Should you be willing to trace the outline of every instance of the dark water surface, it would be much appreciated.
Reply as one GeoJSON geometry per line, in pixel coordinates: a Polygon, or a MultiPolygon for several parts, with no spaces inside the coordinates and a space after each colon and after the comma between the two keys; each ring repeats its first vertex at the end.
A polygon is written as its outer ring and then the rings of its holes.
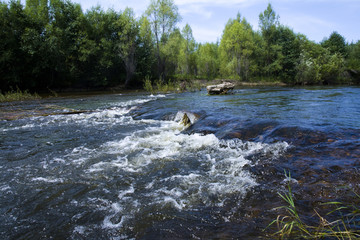
{"type": "Polygon", "coordinates": [[[259,239],[266,236],[262,230],[280,213],[274,208],[284,204],[276,193],[286,191],[287,179],[283,170],[291,172],[294,195],[300,210],[311,219],[314,210],[323,202],[336,200],[345,202],[352,201],[353,195],[349,188],[359,192],[360,176],[360,88],[354,87],[314,88],[261,88],[237,89],[233,95],[219,96],[207,96],[205,91],[190,93],[162,95],[130,94],[121,94],[44,99],[39,101],[0,105],[0,111],[41,109],[45,106],[58,106],[52,108],[46,107],[46,113],[53,113],[57,115],[29,117],[11,121],[0,120],[0,239],[259,239]],[[187,128],[180,123],[185,112],[193,124],[187,128]],[[64,114],[68,108],[85,112],[74,114],[64,114]]]}

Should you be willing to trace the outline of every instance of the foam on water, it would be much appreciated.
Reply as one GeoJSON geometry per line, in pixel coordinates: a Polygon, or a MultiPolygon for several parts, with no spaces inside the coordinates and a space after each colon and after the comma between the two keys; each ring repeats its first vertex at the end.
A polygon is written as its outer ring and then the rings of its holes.
{"type": "MultiPolygon", "coordinates": [[[[111,154],[112,158],[105,161],[100,161],[89,166],[85,173],[93,177],[106,172],[110,169],[119,173],[119,177],[134,173],[134,179],[130,179],[131,183],[130,187],[118,190],[118,201],[109,205],[109,214],[104,218],[103,227],[107,229],[120,229],[130,222],[138,212],[152,205],[156,208],[170,207],[177,211],[195,209],[199,206],[213,206],[222,207],[233,196],[243,196],[253,187],[257,185],[256,181],[251,174],[243,169],[245,165],[251,164],[247,157],[258,152],[269,154],[270,159],[278,157],[290,146],[284,142],[273,144],[246,142],[239,140],[220,140],[213,134],[206,135],[196,134],[187,135],[180,132],[185,128],[176,121],[157,121],[157,126],[150,126],[143,130],[136,131],[123,139],[116,141],[111,141],[102,145],[98,152],[105,154],[111,154]],[[155,171],[162,173],[152,179],[150,175],[155,171]],[[147,181],[141,181],[144,176],[148,176],[147,181]]],[[[102,159],[101,154],[97,158],[102,159]]]]}
{"type": "MultiPolygon", "coordinates": [[[[51,125],[66,126],[69,124],[90,125],[102,125],[106,124],[115,125],[121,124],[124,125],[133,124],[135,123],[131,117],[126,115],[133,110],[138,106],[142,104],[162,98],[166,97],[166,95],[151,95],[142,98],[125,101],[121,101],[113,103],[111,103],[109,108],[101,108],[88,112],[77,114],[73,114],[55,115],[31,117],[32,123],[28,123],[24,124],[21,121],[20,124],[15,123],[5,128],[0,128],[0,132],[5,132],[19,130],[29,130],[34,128],[38,128],[45,127],[51,125]]],[[[64,109],[63,112],[71,113],[71,109],[68,110],[64,109]]]]}
{"type": "Polygon", "coordinates": [[[0,191],[3,192],[7,192],[11,190],[11,187],[8,185],[0,185],[0,191]]]}
{"type": "MultiPolygon", "coordinates": [[[[257,185],[256,180],[248,171],[244,170],[244,166],[253,163],[248,160],[249,156],[258,153],[266,154],[270,158],[277,158],[290,146],[284,142],[270,144],[251,142],[244,142],[240,140],[220,140],[213,134],[204,135],[197,133],[188,135],[181,132],[186,128],[178,122],[181,117],[175,117],[176,121],[132,120],[127,123],[138,124],[145,124],[146,128],[132,132],[127,136],[120,139],[103,143],[96,149],[80,146],[73,149],[61,158],[56,158],[42,163],[45,170],[52,165],[61,165],[72,166],[83,172],[83,177],[88,182],[96,182],[100,179],[107,179],[115,184],[110,186],[105,186],[103,181],[97,190],[104,196],[72,203],[79,207],[84,206],[92,206],[94,211],[101,211],[105,216],[101,228],[107,231],[122,231],[130,228],[135,216],[149,208],[153,208],[161,212],[163,208],[168,208],[178,211],[196,210],[200,207],[222,207],[233,198],[241,199],[251,188],[257,185]],[[115,191],[117,196],[115,200],[106,198],[106,195],[113,196],[115,191]]],[[[32,181],[52,183],[65,182],[66,175],[62,178],[46,177],[33,177],[32,181]]],[[[95,227],[75,226],[74,233],[83,234],[95,227]]],[[[108,112],[101,115],[111,118],[117,117],[115,113],[108,112]]],[[[87,119],[91,119],[100,113],[89,115],[87,119]]]]}
{"type": "Polygon", "coordinates": [[[44,182],[51,183],[60,183],[64,182],[64,180],[60,178],[49,178],[39,177],[35,177],[37,178],[32,178],[32,181],[44,182]]]}
{"type": "MultiPolygon", "coordinates": [[[[126,234],[132,231],[136,217],[140,215],[145,219],[151,216],[153,208],[158,212],[172,211],[179,212],[198,210],[204,208],[219,208],[234,200],[240,201],[250,189],[257,185],[256,179],[243,166],[254,164],[248,157],[258,153],[265,154],[271,159],[279,157],[290,146],[284,142],[272,144],[249,142],[244,142],[240,140],[220,140],[213,134],[204,135],[199,133],[189,134],[182,133],[185,128],[180,122],[186,112],[192,124],[199,119],[196,115],[182,110],[176,114],[173,121],[147,120],[136,120],[128,114],[139,105],[166,96],[162,95],[152,96],[144,98],[121,102],[114,107],[78,114],[41,117],[34,118],[35,123],[11,127],[7,130],[27,129],[39,127],[75,125],[75,131],[77,126],[92,126],[91,131],[113,127],[124,127],[134,126],[131,130],[122,132],[120,136],[111,138],[99,143],[95,147],[86,142],[69,149],[61,156],[57,155],[49,155],[39,161],[36,169],[23,165],[19,171],[27,172],[26,177],[35,185],[40,187],[44,184],[60,186],[71,183],[75,186],[87,186],[88,196],[74,200],[69,203],[79,209],[90,209],[90,213],[97,212],[102,216],[102,224],[78,225],[73,227],[74,236],[80,235],[85,237],[92,231],[101,230],[125,238],[129,238],[126,234]]],[[[6,192],[12,187],[8,185],[1,185],[0,190],[6,192]]],[[[86,212],[78,214],[77,218],[82,219],[86,212]]],[[[47,145],[55,144],[46,140],[47,145]]]]}

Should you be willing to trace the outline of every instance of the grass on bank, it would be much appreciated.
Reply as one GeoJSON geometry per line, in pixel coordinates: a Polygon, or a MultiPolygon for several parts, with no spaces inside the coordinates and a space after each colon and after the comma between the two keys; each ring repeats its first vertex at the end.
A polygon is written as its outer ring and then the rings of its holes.
{"type": "MultiPolygon", "coordinates": [[[[325,217],[322,216],[314,209],[315,215],[313,216],[319,218],[319,222],[316,226],[305,223],[296,207],[290,184],[291,177],[289,172],[288,176],[288,189],[287,193],[283,194],[278,193],[281,198],[285,201],[286,205],[276,208],[276,210],[284,210],[285,213],[278,215],[277,218],[270,223],[267,229],[275,225],[277,229],[276,233],[271,234],[271,238],[284,239],[360,239],[360,207],[354,204],[349,206],[339,202],[329,202],[322,205],[327,205],[333,208],[325,217]],[[336,220],[328,220],[334,215],[338,216],[336,220]]],[[[357,200],[360,200],[360,196],[355,193],[357,200]]]]}
{"type": "Polygon", "coordinates": [[[27,90],[23,91],[22,91],[19,89],[15,90],[17,91],[13,90],[9,91],[4,93],[4,94],[0,92],[0,102],[20,101],[27,100],[34,100],[42,98],[36,93],[32,94],[27,90]]]}
{"type": "Polygon", "coordinates": [[[144,90],[152,94],[157,93],[181,92],[190,91],[194,91],[201,90],[202,86],[199,81],[194,81],[190,82],[186,81],[172,81],[164,82],[160,80],[156,80],[154,83],[147,77],[144,82],[144,90]]]}

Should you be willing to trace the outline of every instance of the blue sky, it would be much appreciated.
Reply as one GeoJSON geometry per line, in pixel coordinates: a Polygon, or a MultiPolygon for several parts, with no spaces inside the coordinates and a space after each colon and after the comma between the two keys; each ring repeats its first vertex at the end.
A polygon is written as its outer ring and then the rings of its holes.
{"type": "MultiPolygon", "coordinates": [[[[318,42],[329,36],[334,31],[336,31],[345,37],[346,41],[351,42],[357,42],[360,38],[360,29],[358,25],[360,22],[360,0],[258,0],[175,0],[175,3],[178,7],[183,20],[178,27],[183,27],[187,22],[191,27],[196,41],[201,42],[215,42],[221,39],[222,32],[227,21],[231,18],[235,18],[238,12],[250,22],[254,29],[258,29],[258,15],[265,10],[269,2],[272,4],[273,8],[280,17],[280,23],[290,27],[297,33],[305,34],[309,39],[318,42]]],[[[74,2],[80,3],[84,11],[99,4],[104,9],[112,8],[117,11],[124,10],[127,6],[133,8],[138,17],[143,14],[151,0],[71,0],[74,2]]]]}

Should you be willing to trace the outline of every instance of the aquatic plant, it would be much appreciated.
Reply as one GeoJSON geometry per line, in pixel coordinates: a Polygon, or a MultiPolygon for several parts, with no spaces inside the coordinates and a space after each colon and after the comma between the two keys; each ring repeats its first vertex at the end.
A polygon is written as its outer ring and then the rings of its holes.
{"type": "MultiPolygon", "coordinates": [[[[325,217],[321,216],[315,209],[315,213],[314,217],[318,217],[319,219],[318,225],[311,225],[305,222],[296,208],[291,186],[291,175],[285,173],[288,179],[287,192],[283,194],[279,193],[277,194],[285,201],[286,205],[275,208],[275,210],[285,210],[285,213],[278,215],[275,220],[272,221],[265,230],[276,224],[277,231],[271,235],[271,238],[277,237],[279,239],[360,239],[360,231],[359,227],[360,223],[360,208],[356,204],[346,205],[340,202],[329,202],[322,204],[335,208],[327,213],[325,217]],[[335,212],[338,217],[336,220],[329,220],[335,212]]],[[[360,196],[354,192],[357,200],[360,200],[360,196]]]]}

